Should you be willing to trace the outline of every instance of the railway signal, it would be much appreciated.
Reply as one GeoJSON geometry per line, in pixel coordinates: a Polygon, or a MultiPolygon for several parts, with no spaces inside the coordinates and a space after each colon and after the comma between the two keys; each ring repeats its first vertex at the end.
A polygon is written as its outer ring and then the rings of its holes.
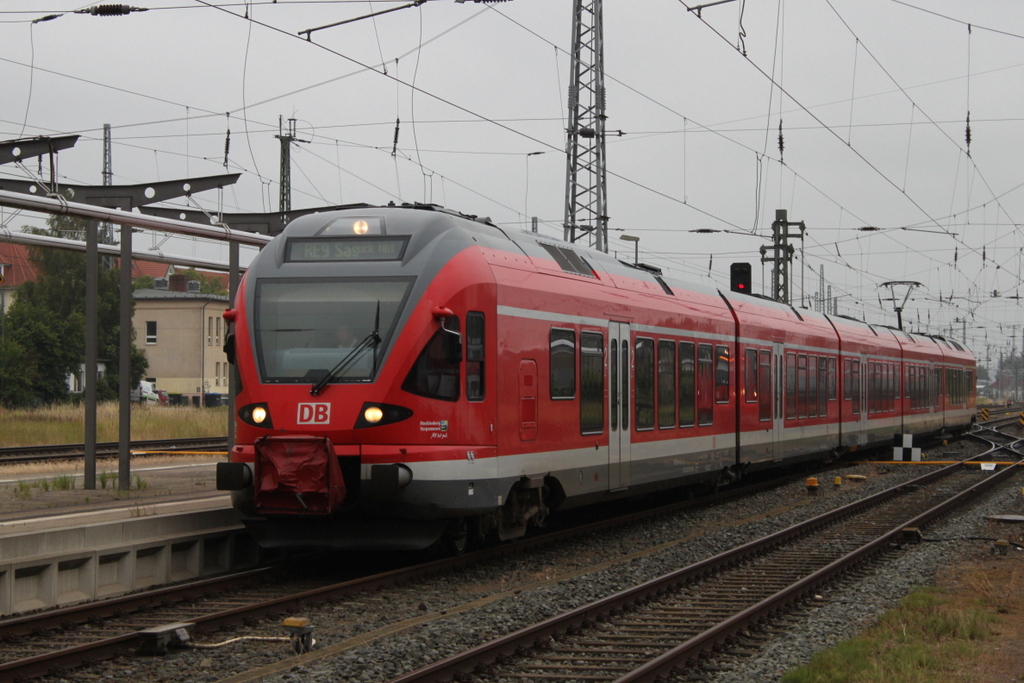
{"type": "Polygon", "coordinates": [[[737,263],[732,263],[730,267],[730,286],[732,291],[743,293],[750,293],[751,279],[751,265],[748,263],[739,262],[737,263]]]}

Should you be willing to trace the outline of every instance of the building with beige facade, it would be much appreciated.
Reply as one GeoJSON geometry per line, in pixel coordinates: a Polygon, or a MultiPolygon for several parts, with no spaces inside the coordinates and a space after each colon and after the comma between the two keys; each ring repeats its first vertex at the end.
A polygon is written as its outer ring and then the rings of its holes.
{"type": "Polygon", "coordinates": [[[229,365],[222,348],[228,325],[221,315],[228,307],[228,297],[200,293],[196,285],[192,291],[176,291],[172,289],[142,289],[134,291],[135,307],[133,325],[136,335],[135,345],[144,352],[149,362],[146,379],[173,396],[180,395],[194,403],[200,395],[219,394],[227,400],[229,365]]]}

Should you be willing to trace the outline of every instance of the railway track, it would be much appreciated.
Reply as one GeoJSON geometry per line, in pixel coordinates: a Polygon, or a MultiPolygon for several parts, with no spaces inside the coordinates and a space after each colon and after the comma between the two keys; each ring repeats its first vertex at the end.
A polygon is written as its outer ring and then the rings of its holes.
{"type": "MultiPolygon", "coordinates": [[[[6,464],[63,460],[72,460],[84,458],[84,444],[67,444],[61,445],[27,446],[0,448],[0,464],[6,464]]],[[[207,438],[173,439],[138,441],[131,442],[130,447],[132,451],[158,451],[162,452],[185,451],[225,451],[227,447],[226,437],[211,437],[207,438]]],[[[96,443],[96,457],[116,457],[120,451],[118,442],[96,443]]]]}
{"type": "MultiPolygon", "coordinates": [[[[732,644],[740,635],[756,630],[827,581],[898,543],[915,542],[914,530],[1017,473],[1020,461],[992,475],[953,465],[764,538],[490,642],[393,680],[397,683],[456,680],[462,682],[530,680],[571,681],[654,681],[693,664],[704,654],[732,644]]],[[[1007,446],[998,446],[983,457],[987,458],[1007,446]]]]}
{"type": "Polygon", "coordinates": [[[501,545],[466,554],[382,571],[379,564],[353,567],[345,581],[291,581],[272,568],[136,593],[128,596],[0,621],[0,682],[25,680],[85,665],[142,649],[144,643],[140,630],[178,622],[194,623],[197,630],[208,632],[271,615],[281,615],[293,610],[385,587],[392,587],[501,557],[528,555],[532,550],[690,508],[737,498],[794,480],[795,476],[734,489],[708,496],[590,522],[576,524],[512,544],[501,545]]]}
{"type": "MultiPolygon", "coordinates": [[[[0,624],[0,681],[26,679],[68,669],[139,649],[141,644],[140,629],[177,622],[193,622],[198,630],[207,632],[269,615],[287,615],[321,603],[434,575],[445,575],[460,567],[505,556],[525,557],[541,546],[600,532],[609,527],[628,524],[688,507],[706,504],[710,499],[698,499],[548,534],[542,537],[466,555],[362,576],[352,573],[350,580],[296,583],[284,587],[272,570],[162,589],[108,601],[13,619],[0,624]]],[[[730,497],[746,496],[754,489],[774,485],[763,484],[729,492],[730,497]]]]}

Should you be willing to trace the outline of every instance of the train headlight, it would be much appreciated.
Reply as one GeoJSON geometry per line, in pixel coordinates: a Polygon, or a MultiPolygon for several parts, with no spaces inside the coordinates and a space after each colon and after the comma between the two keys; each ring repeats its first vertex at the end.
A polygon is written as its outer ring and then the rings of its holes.
{"type": "Polygon", "coordinates": [[[369,225],[367,221],[363,220],[356,220],[353,225],[353,232],[358,235],[365,235],[369,230],[369,225]]]}
{"type": "Polygon", "coordinates": [[[354,426],[355,429],[375,427],[396,423],[409,418],[413,415],[413,411],[405,407],[389,404],[367,402],[361,407],[358,418],[354,426]]]}
{"type": "Polygon", "coordinates": [[[243,406],[238,410],[238,416],[241,421],[252,426],[268,429],[272,429],[273,426],[267,403],[257,403],[243,406]]]}

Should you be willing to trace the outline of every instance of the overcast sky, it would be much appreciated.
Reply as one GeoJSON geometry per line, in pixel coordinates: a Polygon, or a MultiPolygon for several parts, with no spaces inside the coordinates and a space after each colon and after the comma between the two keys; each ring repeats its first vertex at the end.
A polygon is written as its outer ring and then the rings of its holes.
{"type": "MultiPolygon", "coordinates": [[[[610,250],[631,261],[634,247],[619,236],[638,235],[641,259],[680,279],[727,287],[729,262],[752,261],[757,292],[771,273],[758,262],[778,208],[808,228],[794,281],[795,299],[818,291],[821,267],[843,314],[895,325],[886,280],[920,281],[903,315],[908,328],[963,335],[982,360],[1022,346],[1021,280],[1024,210],[1024,17],[1017,0],[779,0],[723,4],[695,13],[676,0],[608,0],[604,3],[610,250]],[[970,156],[965,138],[968,110],[971,128],[970,156]]],[[[292,147],[293,208],[355,202],[428,201],[521,229],[536,215],[544,234],[561,239],[565,188],[565,137],[573,4],[568,0],[520,0],[491,4],[439,0],[313,33],[309,42],[299,32],[409,3],[356,1],[198,2],[191,0],[137,0],[150,11],[112,17],[73,13],[90,5],[54,0],[0,1],[0,139],[75,133],[83,139],[59,157],[62,182],[102,183],[102,124],[113,125],[113,182],[129,184],[224,173],[226,132],[231,129],[227,169],[243,175],[222,197],[224,211],[261,212],[279,208],[279,117],[295,118],[301,142],[292,147]]],[[[163,252],[226,258],[223,247],[177,241],[162,245],[163,252]]],[[[218,209],[217,191],[196,197],[208,211],[218,209]]],[[[24,177],[24,171],[7,164],[0,177],[24,177]]],[[[160,242],[161,237],[141,237],[140,249],[160,242]]]]}

